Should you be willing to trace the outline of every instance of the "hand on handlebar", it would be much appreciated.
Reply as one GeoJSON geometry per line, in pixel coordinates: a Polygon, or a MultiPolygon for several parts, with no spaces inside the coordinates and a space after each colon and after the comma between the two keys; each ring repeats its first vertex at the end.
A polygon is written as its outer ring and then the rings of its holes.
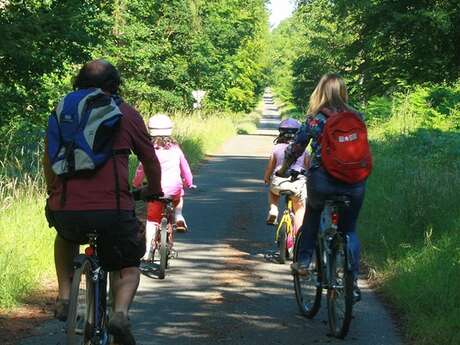
{"type": "Polygon", "coordinates": [[[164,196],[164,193],[162,192],[154,194],[155,193],[151,193],[148,187],[141,187],[143,188],[131,190],[133,191],[132,192],[134,200],[139,200],[146,201],[157,200],[164,196]]]}

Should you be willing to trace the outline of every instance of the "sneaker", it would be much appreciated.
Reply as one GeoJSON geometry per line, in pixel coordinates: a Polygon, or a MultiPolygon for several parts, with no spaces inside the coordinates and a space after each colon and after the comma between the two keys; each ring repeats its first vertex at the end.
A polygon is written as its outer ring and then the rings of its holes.
{"type": "Polygon", "coordinates": [[[357,303],[357,302],[361,301],[361,291],[358,285],[357,281],[354,282],[353,291],[353,303],[357,303]]]}
{"type": "Polygon", "coordinates": [[[65,321],[67,320],[69,309],[69,300],[59,299],[59,298],[56,300],[54,312],[54,317],[60,321],[66,322],[65,321]]]}
{"type": "Polygon", "coordinates": [[[308,273],[308,269],[310,265],[310,261],[305,259],[297,262],[293,262],[290,267],[291,267],[292,274],[295,274],[303,276],[307,276],[309,272],[308,273]]]}
{"type": "Polygon", "coordinates": [[[187,226],[185,222],[185,220],[181,219],[176,221],[176,231],[181,232],[187,232],[188,230],[187,226]]]}
{"type": "Polygon", "coordinates": [[[277,216],[278,216],[278,212],[277,212],[273,209],[271,209],[267,215],[266,224],[271,225],[272,225],[276,224],[277,216]]]}
{"type": "Polygon", "coordinates": [[[110,319],[108,326],[108,330],[110,334],[114,336],[114,343],[121,345],[137,345],[133,335],[131,331],[131,326],[129,321],[127,317],[121,312],[116,312],[110,319]]]}

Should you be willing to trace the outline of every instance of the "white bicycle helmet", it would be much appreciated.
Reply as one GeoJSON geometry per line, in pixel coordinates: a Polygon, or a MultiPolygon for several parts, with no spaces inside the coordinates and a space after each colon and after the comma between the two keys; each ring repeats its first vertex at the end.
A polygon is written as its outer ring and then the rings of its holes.
{"type": "Polygon", "coordinates": [[[148,128],[150,136],[154,137],[157,136],[171,136],[173,127],[173,123],[172,121],[167,115],[163,114],[156,114],[155,116],[151,117],[148,121],[148,128]]]}

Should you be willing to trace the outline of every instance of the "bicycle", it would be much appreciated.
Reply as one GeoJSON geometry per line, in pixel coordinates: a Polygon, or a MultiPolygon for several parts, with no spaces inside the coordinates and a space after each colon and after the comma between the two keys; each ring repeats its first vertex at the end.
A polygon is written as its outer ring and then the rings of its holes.
{"type": "Polygon", "coordinates": [[[166,270],[169,264],[169,259],[173,257],[177,257],[177,252],[173,250],[174,240],[174,233],[176,230],[176,226],[174,216],[174,206],[173,199],[166,197],[153,199],[161,202],[164,204],[161,221],[159,225],[159,231],[156,231],[154,236],[150,244],[150,248],[148,258],[145,262],[152,263],[154,262],[155,253],[158,252],[160,262],[158,279],[164,279],[166,274],[166,270]]]}
{"type": "Polygon", "coordinates": [[[110,344],[110,338],[107,327],[108,323],[107,294],[107,273],[102,269],[97,252],[97,232],[92,232],[88,234],[89,240],[89,245],[85,250],[84,254],[79,254],[74,260],[74,266],[75,270],[73,276],[69,302],[69,309],[66,327],[67,334],[66,339],[66,345],[106,345],[110,344]]]}
{"type": "Polygon", "coordinates": [[[294,215],[293,206],[291,198],[294,194],[292,191],[285,190],[280,192],[279,194],[285,196],[285,207],[280,221],[275,232],[275,242],[277,244],[279,251],[279,258],[278,260],[280,264],[284,264],[286,261],[286,259],[290,257],[288,246],[288,239],[291,238],[292,242],[290,243],[294,243],[296,232],[293,225],[294,223],[294,215]]]}
{"type": "MultiPolygon", "coordinates": [[[[347,196],[337,195],[326,200],[321,223],[315,252],[313,256],[308,275],[304,276],[294,273],[294,284],[297,303],[302,314],[308,318],[313,318],[318,312],[321,306],[322,290],[327,288],[327,298],[328,322],[331,333],[334,337],[343,338],[347,335],[352,318],[353,298],[353,286],[354,282],[352,269],[353,263],[353,257],[348,246],[349,240],[348,236],[338,230],[339,215],[342,209],[349,206],[351,201],[347,196]]],[[[294,262],[298,261],[299,245],[302,234],[298,233],[294,249],[294,262]]]]}

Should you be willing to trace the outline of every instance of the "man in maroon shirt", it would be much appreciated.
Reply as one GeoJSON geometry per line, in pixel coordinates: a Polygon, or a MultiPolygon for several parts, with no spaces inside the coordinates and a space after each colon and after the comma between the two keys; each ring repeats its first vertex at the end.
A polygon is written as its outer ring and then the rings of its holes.
{"type": "MultiPolygon", "coordinates": [[[[47,151],[44,156],[44,169],[49,197],[47,201],[47,216],[50,226],[54,226],[57,231],[55,242],[55,263],[59,288],[59,294],[56,305],[56,318],[66,321],[73,269],[73,259],[78,254],[79,244],[87,243],[87,232],[95,229],[98,233],[98,250],[103,269],[111,273],[111,284],[114,294],[114,313],[109,323],[109,330],[115,337],[115,342],[125,345],[135,345],[127,315],[138,286],[140,277],[139,267],[140,259],[145,251],[145,240],[140,225],[134,213],[134,202],[129,189],[128,172],[130,151],[134,152],[142,163],[147,177],[148,185],[142,192],[150,195],[162,195],[161,186],[161,169],[143,120],[134,108],[123,102],[118,105],[123,115],[114,138],[113,149],[116,155],[95,171],[63,180],[53,173],[47,151]]],[[[108,95],[116,97],[121,80],[118,72],[113,65],[103,60],[95,60],[84,65],[75,79],[74,89],[100,88],[108,95]]]]}

